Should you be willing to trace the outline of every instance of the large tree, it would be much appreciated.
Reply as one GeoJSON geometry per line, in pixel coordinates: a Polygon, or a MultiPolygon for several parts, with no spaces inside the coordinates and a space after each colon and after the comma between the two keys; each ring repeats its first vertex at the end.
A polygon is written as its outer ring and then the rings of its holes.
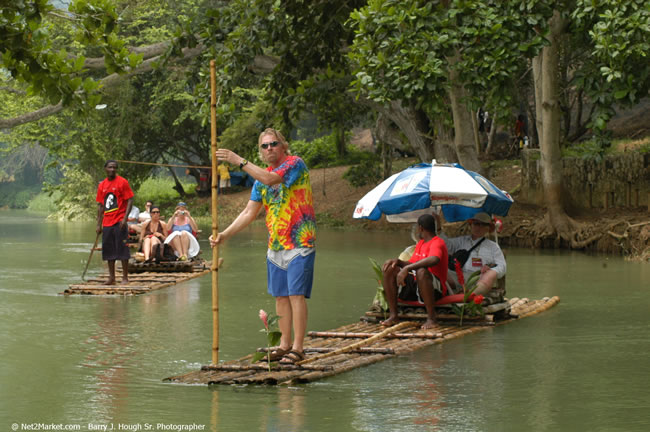
{"type": "Polygon", "coordinates": [[[535,54],[544,41],[526,22],[539,19],[538,13],[519,8],[520,2],[444,1],[433,2],[414,0],[403,1],[390,0],[379,2],[372,2],[352,15],[356,36],[350,55],[356,66],[354,86],[358,93],[389,109],[398,106],[410,119],[409,123],[415,126],[414,134],[407,134],[422,156],[432,157],[433,141],[445,136],[445,122],[438,119],[450,119],[453,125],[454,147],[458,160],[467,168],[479,171],[480,167],[474,143],[472,113],[477,107],[488,105],[502,110],[511,102],[513,81],[521,71],[524,58],[535,54]]]}
{"type": "Polygon", "coordinates": [[[542,179],[547,216],[544,225],[540,230],[543,236],[555,236],[557,242],[563,241],[575,248],[582,248],[596,237],[582,238],[580,225],[566,215],[564,200],[561,148],[562,127],[560,73],[561,69],[560,52],[572,44],[587,47],[591,54],[590,58],[574,66],[572,85],[594,105],[593,115],[589,124],[602,144],[606,142],[606,123],[613,116],[615,104],[633,104],[648,93],[650,86],[650,75],[647,56],[650,46],[650,4],[646,1],[633,1],[622,3],[614,0],[595,2],[581,0],[569,5],[540,1],[537,6],[544,9],[555,8],[551,17],[545,22],[539,23],[539,30],[545,32],[549,43],[534,60],[535,94],[537,113],[537,124],[542,157],[542,179]]]}

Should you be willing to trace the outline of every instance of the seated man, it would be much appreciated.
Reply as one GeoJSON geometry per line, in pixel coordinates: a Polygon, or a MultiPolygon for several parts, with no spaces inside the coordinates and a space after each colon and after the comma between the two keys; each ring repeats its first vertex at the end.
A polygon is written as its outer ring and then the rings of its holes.
{"type": "MultiPolygon", "coordinates": [[[[463,249],[468,250],[472,249],[466,262],[461,266],[465,280],[475,271],[480,270],[481,274],[474,293],[486,296],[494,286],[496,281],[506,275],[506,265],[505,258],[498,244],[486,238],[486,235],[494,230],[494,222],[489,214],[480,211],[468,220],[471,227],[471,234],[453,238],[449,238],[442,232],[439,236],[446,242],[450,258],[457,251],[463,249]]],[[[458,281],[454,271],[449,274],[449,280],[458,285],[458,281]]],[[[458,292],[460,287],[456,286],[455,292],[458,292]]]]}
{"type": "Polygon", "coordinates": [[[422,328],[427,329],[434,327],[436,322],[434,305],[435,299],[435,290],[441,292],[447,278],[447,266],[448,260],[447,249],[443,240],[436,236],[436,222],[432,215],[426,214],[418,217],[418,234],[419,240],[412,256],[408,262],[398,259],[387,260],[382,267],[383,273],[383,279],[382,283],[390,310],[389,318],[381,323],[385,326],[390,326],[398,322],[398,287],[402,287],[399,291],[399,297],[405,300],[421,299],[425,306],[428,317],[422,328]]]}

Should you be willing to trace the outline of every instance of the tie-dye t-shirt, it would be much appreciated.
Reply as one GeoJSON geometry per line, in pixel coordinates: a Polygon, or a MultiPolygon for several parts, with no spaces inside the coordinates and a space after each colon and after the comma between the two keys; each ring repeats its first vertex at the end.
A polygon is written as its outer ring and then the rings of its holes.
{"type": "Polygon", "coordinates": [[[272,250],[288,250],[305,247],[309,248],[314,247],[316,227],[309,173],[304,161],[296,156],[287,156],[284,162],[275,169],[268,167],[267,171],[275,172],[282,177],[282,182],[272,186],[268,186],[258,181],[254,183],[250,199],[262,203],[266,211],[266,223],[269,233],[268,248],[272,250]]]}

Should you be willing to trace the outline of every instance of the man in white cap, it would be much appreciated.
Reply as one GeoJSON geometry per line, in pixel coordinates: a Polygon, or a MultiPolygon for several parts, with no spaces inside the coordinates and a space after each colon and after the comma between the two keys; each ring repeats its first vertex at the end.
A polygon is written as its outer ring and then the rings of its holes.
{"type": "MultiPolygon", "coordinates": [[[[466,261],[461,265],[465,281],[475,271],[480,270],[481,274],[474,293],[478,295],[485,295],[489,293],[496,281],[506,275],[506,264],[504,255],[497,243],[486,238],[487,234],[495,229],[494,221],[488,213],[480,212],[468,220],[472,234],[453,238],[449,238],[443,233],[438,234],[446,243],[449,255],[449,264],[452,268],[453,254],[460,250],[470,251],[466,261]]],[[[455,292],[459,291],[458,281],[454,271],[450,271],[447,278],[456,284],[455,292]]],[[[439,216],[435,215],[439,222],[439,216]]]]}

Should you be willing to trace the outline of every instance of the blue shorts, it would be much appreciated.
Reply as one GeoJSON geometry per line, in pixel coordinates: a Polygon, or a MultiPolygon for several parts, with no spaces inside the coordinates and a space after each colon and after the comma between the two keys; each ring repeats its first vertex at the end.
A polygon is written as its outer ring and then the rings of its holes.
{"type": "Polygon", "coordinates": [[[267,277],[268,293],[275,297],[283,297],[297,295],[301,295],[306,298],[310,298],[312,288],[315,257],[315,251],[306,256],[298,255],[291,260],[286,270],[279,267],[267,258],[267,277]]]}

